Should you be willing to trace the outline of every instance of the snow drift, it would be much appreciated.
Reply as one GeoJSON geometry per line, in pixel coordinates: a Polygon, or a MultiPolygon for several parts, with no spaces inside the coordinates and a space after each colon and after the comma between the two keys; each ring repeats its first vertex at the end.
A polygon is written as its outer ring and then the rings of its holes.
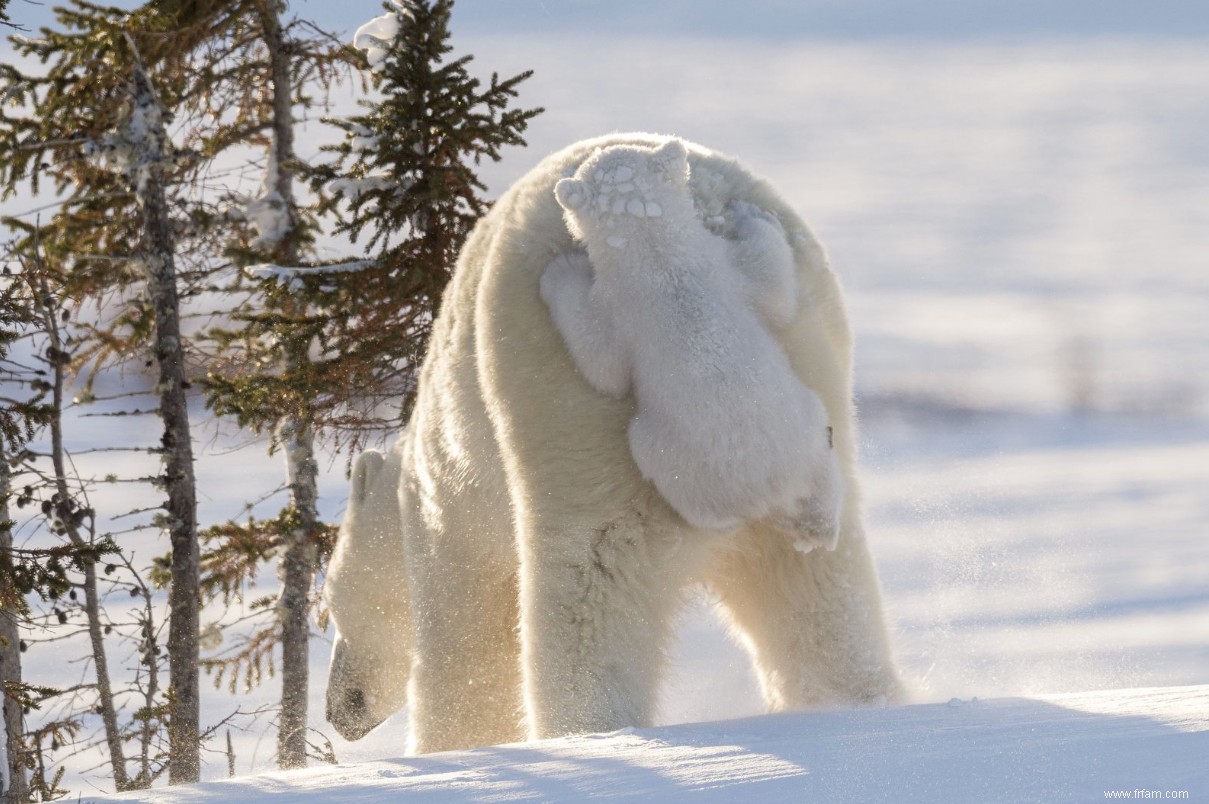
{"type": "Polygon", "coordinates": [[[1209,790],[1209,685],[964,701],[876,710],[771,715],[732,721],[617,732],[357,764],[340,765],[87,800],[145,802],[272,801],[279,804],[400,800],[405,795],[428,801],[573,800],[603,798],[673,801],[986,802],[1067,802],[1130,799],[1200,800],[1209,790]]]}

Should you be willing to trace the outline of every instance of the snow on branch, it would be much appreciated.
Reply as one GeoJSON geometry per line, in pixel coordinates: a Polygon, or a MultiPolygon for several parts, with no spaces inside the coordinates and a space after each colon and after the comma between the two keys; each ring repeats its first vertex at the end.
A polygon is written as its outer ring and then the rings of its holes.
{"type": "Polygon", "coordinates": [[[350,138],[350,149],[354,152],[373,152],[378,146],[381,137],[377,135],[371,129],[365,126],[357,124],[351,124],[348,130],[348,134],[350,138]]]}
{"type": "Polygon", "coordinates": [[[376,263],[371,260],[357,260],[318,266],[298,266],[290,267],[267,263],[251,265],[244,269],[245,274],[254,279],[271,281],[291,291],[300,291],[303,287],[304,277],[325,276],[330,274],[358,272],[373,267],[376,263]]]}
{"type": "Polygon", "coordinates": [[[403,19],[411,20],[413,16],[403,3],[395,1],[391,3],[395,11],[372,19],[358,28],[353,37],[353,46],[357,49],[365,51],[370,69],[374,71],[381,69],[392,42],[398,36],[403,19]]]}
{"type": "Polygon", "coordinates": [[[279,170],[275,148],[270,148],[268,155],[263,184],[262,195],[248,202],[243,212],[246,219],[251,222],[257,233],[251,245],[257,249],[271,249],[289,234],[292,225],[286,204],[277,188],[279,183],[279,170]]]}
{"type": "Polygon", "coordinates": [[[132,88],[130,110],[116,131],[107,132],[98,140],[89,140],[84,143],[84,155],[103,168],[116,171],[129,177],[142,187],[147,180],[147,170],[162,159],[165,153],[164,112],[154,92],[136,93],[132,88]]]}
{"type": "Polygon", "coordinates": [[[409,183],[401,185],[383,172],[377,172],[362,178],[343,178],[334,180],[328,183],[328,188],[333,194],[338,195],[351,202],[358,200],[361,195],[382,190],[387,190],[402,186],[407,187],[409,183]]]}

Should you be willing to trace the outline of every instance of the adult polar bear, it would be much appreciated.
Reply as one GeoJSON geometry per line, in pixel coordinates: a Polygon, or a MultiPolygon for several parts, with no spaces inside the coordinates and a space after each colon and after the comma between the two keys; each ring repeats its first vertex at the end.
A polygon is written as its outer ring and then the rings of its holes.
{"type": "Polygon", "coordinates": [[[816,239],[771,187],[726,156],[690,144],[691,188],[700,219],[725,229],[727,210],[747,203],[778,217],[794,252],[800,297],[795,318],[776,333],[799,379],[824,401],[846,487],[836,549],[803,553],[781,533],[759,521],[727,534],[694,529],[670,507],[636,467],[626,435],[635,402],[597,392],[578,371],[539,294],[539,280],[554,259],[580,249],[565,224],[553,187],[599,149],[618,143],[657,148],[670,138],[635,133],[583,141],[547,158],[506,193],[474,229],[462,253],[435,326],[410,425],[391,455],[359,460],[348,517],[328,579],[327,593],[338,635],[328,692],[328,717],[345,737],[358,738],[403,705],[407,669],[412,748],[417,753],[651,724],[676,612],[690,584],[704,581],[717,595],[735,631],[752,656],[770,710],[891,700],[900,692],[881,617],[878,586],[861,523],[855,467],[850,335],[838,286],[816,239]],[[391,493],[398,473],[398,509],[391,493]]]}

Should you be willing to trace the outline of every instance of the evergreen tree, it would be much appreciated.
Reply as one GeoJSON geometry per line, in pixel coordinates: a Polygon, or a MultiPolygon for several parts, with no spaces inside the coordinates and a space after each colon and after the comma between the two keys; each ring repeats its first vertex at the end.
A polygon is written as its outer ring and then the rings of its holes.
{"type": "MultiPolygon", "coordinates": [[[[98,558],[117,551],[111,539],[95,534],[95,514],[79,484],[69,477],[63,425],[67,383],[75,344],[64,334],[71,317],[57,277],[35,252],[12,254],[17,270],[6,264],[5,269],[13,281],[3,296],[7,307],[20,310],[30,365],[12,377],[14,386],[26,385],[35,396],[14,402],[4,418],[20,420],[25,438],[41,434],[46,457],[8,440],[12,455],[1,471],[25,475],[16,501],[19,508],[37,503],[50,534],[64,542],[63,547],[16,550],[11,544],[11,530],[0,535],[4,559],[0,566],[0,585],[7,593],[2,601],[12,619],[4,622],[16,635],[16,618],[28,619],[30,613],[23,596],[34,593],[52,601],[77,600],[76,588],[85,593],[81,608],[86,618],[91,660],[95,671],[94,699],[87,704],[101,716],[103,733],[118,791],[132,787],[127,771],[123,743],[105,644],[97,569],[98,558]],[[30,560],[45,562],[40,568],[31,571],[30,560]]],[[[29,688],[18,679],[12,690],[24,691],[25,705],[30,705],[29,688]]],[[[68,606],[51,608],[62,624],[68,606]]],[[[10,729],[21,723],[14,713],[10,729]]],[[[42,698],[58,694],[44,689],[42,698]]],[[[22,732],[9,730],[10,739],[22,732]]]]}
{"type": "MultiPolygon", "coordinates": [[[[77,307],[65,294],[65,273],[44,261],[40,253],[16,250],[3,254],[5,285],[0,285],[0,318],[15,322],[20,341],[17,360],[0,360],[0,384],[6,391],[0,418],[6,437],[1,439],[7,459],[0,467],[0,487],[7,485],[11,493],[0,495],[0,509],[12,500],[34,547],[11,545],[13,523],[7,512],[0,519],[0,565],[0,605],[4,610],[3,627],[14,627],[5,647],[11,647],[18,662],[26,646],[15,626],[27,627],[32,652],[45,640],[53,642],[62,662],[60,640],[79,629],[73,621],[82,614],[89,647],[86,659],[94,674],[94,682],[61,690],[22,681],[19,668],[0,653],[6,681],[6,721],[14,786],[30,771],[28,792],[41,801],[63,795],[59,785],[67,766],[56,763],[53,753],[70,745],[73,753],[97,744],[107,752],[114,785],[120,791],[149,786],[164,768],[163,728],[166,706],[158,681],[162,659],[158,644],[158,614],[151,592],[127,557],[119,552],[110,535],[97,533],[98,516],[89,502],[91,481],[76,476],[68,449],[68,387],[77,351],[82,345],[77,307]],[[112,673],[106,643],[113,640],[137,644],[138,668],[125,681],[112,673]],[[141,613],[112,620],[102,607],[106,592],[141,599],[141,613]],[[22,734],[22,713],[40,709],[36,727],[22,734]],[[35,594],[44,605],[36,612],[26,599],[35,594]],[[95,732],[86,722],[95,715],[101,723],[95,732]],[[120,701],[139,701],[133,713],[120,701]]],[[[131,445],[115,449],[144,454],[152,450],[131,445]]]]}
{"type": "Polygon", "coordinates": [[[13,498],[14,470],[36,428],[45,419],[45,411],[37,399],[19,398],[16,389],[40,378],[29,377],[30,369],[9,362],[9,351],[13,343],[24,337],[37,320],[6,265],[0,292],[0,390],[0,699],[5,737],[5,753],[7,760],[0,786],[5,801],[24,802],[28,795],[24,759],[24,725],[23,708],[15,692],[23,685],[19,620],[25,609],[24,595],[17,578],[10,502],[13,498]]]}
{"type": "Polygon", "coordinates": [[[475,222],[486,212],[485,187],[474,172],[485,157],[498,162],[503,146],[524,144],[521,134],[541,109],[510,109],[520,83],[532,75],[530,70],[502,81],[494,72],[487,87],[467,72],[472,56],[451,57],[449,21],[454,0],[399,0],[386,6],[388,13],[360,29],[356,44],[365,54],[377,97],[362,103],[364,114],[330,122],[345,134],[340,144],[324,148],[337,158],[312,172],[312,185],[324,198],[319,211],[337,215],[336,233],[348,235],[355,243],[364,234],[372,262],[345,285],[351,295],[331,302],[347,314],[329,322],[323,343],[328,353],[340,356],[330,405],[354,405],[350,393],[369,394],[371,401],[402,400],[394,411],[376,410],[381,422],[395,429],[407,422],[420,363],[427,349],[430,328],[461,247],[475,222]]]}
{"type": "MultiPolygon", "coordinates": [[[[466,233],[486,208],[472,167],[485,155],[497,160],[503,144],[523,144],[518,134],[537,111],[515,112],[505,108],[527,73],[483,90],[464,70],[469,57],[444,65],[451,2],[398,4],[358,35],[364,46],[384,54],[373,80],[383,99],[369,107],[375,116],[337,124],[351,135],[336,163],[308,170],[293,153],[282,84],[276,66],[265,85],[273,87],[277,102],[264,198],[277,205],[249,210],[258,233],[242,253],[249,274],[260,280],[259,307],[235,314],[235,326],[213,332],[229,362],[207,374],[209,404],[220,414],[235,415],[242,425],[271,432],[286,456],[293,505],[276,520],[256,523],[264,537],[278,540],[284,581],[278,608],[282,615],[283,706],[278,760],[287,768],[304,760],[306,637],[314,574],[331,546],[332,529],[320,527],[314,508],[314,441],[320,433],[331,435],[336,446],[357,449],[369,428],[402,424],[414,387],[414,373],[425,348],[428,325],[466,233]],[[309,214],[295,198],[292,178],[306,170],[316,188],[329,187],[354,201],[352,220],[337,220],[336,233],[361,233],[377,204],[384,210],[383,220],[372,227],[370,245],[380,251],[372,261],[356,258],[324,265],[308,247],[308,220],[336,212],[339,201],[330,198],[309,214]],[[382,145],[377,155],[355,148],[375,136],[382,145]],[[408,233],[397,243],[388,232],[398,226],[408,233]],[[398,406],[394,413],[384,413],[382,402],[389,399],[398,406]]],[[[248,545],[249,530],[231,524],[220,530],[232,545],[248,545]]],[[[265,42],[271,59],[279,48],[267,24],[265,42]]],[[[228,565],[219,549],[212,554],[215,563],[228,565]]]]}
{"type": "MultiPolygon", "coordinates": [[[[90,370],[146,356],[160,368],[159,409],[168,423],[162,448],[170,514],[163,519],[172,539],[171,782],[196,778],[200,735],[196,715],[197,606],[195,516],[180,490],[190,489],[184,349],[179,307],[190,296],[216,290],[247,299],[212,337],[223,350],[206,375],[210,407],[270,436],[286,457],[290,504],[273,520],[210,529],[204,587],[220,596],[252,577],[261,561],[276,556],[284,582],[269,629],[250,637],[235,654],[206,662],[221,672],[243,662],[249,676],[268,651],[281,644],[283,695],[277,758],[284,768],[305,764],[308,613],[316,600],[314,581],[335,533],[318,519],[314,443],[327,436],[339,447],[357,448],[371,429],[404,423],[431,321],[463,240],[487,206],[473,168],[508,144],[523,144],[520,134],[537,110],[508,110],[522,75],[484,87],[465,70],[470,57],[448,60],[449,1],[399,2],[358,36],[373,65],[377,100],[366,104],[366,114],[335,124],[347,135],[331,164],[309,169],[293,151],[294,121],[350,60],[365,59],[297,20],[283,23],[280,0],[153,0],[130,12],[73,0],[57,12],[61,30],[18,42],[17,50],[48,65],[46,76],[23,75],[12,65],[0,65],[0,93],[17,102],[0,111],[0,185],[6,195],[48,183],[66,200],[47,227],[25,227],[25,247],[36,237],[49,262],[63,266],[64,295],[106,306],[105,326],[94,322],[72,365],[89,364],[90,370]],[[242,147],[264,151],[264,186],[241,199],[200,189],[215,159],[242,147]],[[335,232],[367,237],[371,255],[326,264],[313,249],[313,235],[324,216],[335,216],[335,232]],[[297,197],[296,181],[305,176],[322,197],[317,207],[297,197]],[[166,137],[167,110],[175,111],[178,149],[166,137]],[[214,271],[240,267],[220,284],[214,271]]],[[[138,782],[151,779],[145,749],[138,782]]]]}
{"type": "MultiPolygon", "coordinates": [[[[294,106],[309,107],[311,91],[325,88],[350,59],[347,50],[311,26],[309,37],[298,20],[283,26],[280,17],[285,4],[272,0],[153,0],[130,14],[77,1],[59,17],[69,30],[88,32],[84,37],[50,31],[44,41],[22,43],[27,52],[54,63],[49,84],[9,71],[9,87],[22,99],[36,101],[34,114],[5,122],[21,155],[7,179],[10,189],[21,179],[40,181],[43,152],[59,157],[48,162],[57,190],[70,194],[66,213],[57,216],[45,238],[53,255],[72,260],[76,293],[123,295],[134,284],[129,257],[142,262],[153,280],[179,259],[169,240],[185,234],[213,254],[225,250],[238,266],[267,261],[300,263],[311,241],[311,224],[293,194],[295,159],[293,152],[294,106]],[[79,100],[81,47],[86,37],[101,44],[97,67],[112,69],[115,46],[118,64],[136,67],[141,52],[150,66],[134,75],[154,73],[158,89],[191,125],[187,130],[188,151],[172,151],[170,160],[144,159],[136,154],[139,145],[164,143],[150,91],[132,105],[98,68],[98,103],[84,102],[73,123],[90,127],[66,138],[50,136],[46,114],[63,115],[62,102],[79,100]],[[232,191],[202,204],[184,197],[207,167],[232,150],[250,147],[265,149],[265,181],[258,196],[238,199],[232,191]],[[124,100],[141,126],[112,130],[121,120],[104,121],[105,106],[124,100]],[[138,240],[153,246],[145,255],[119,251],[121,242],[138,240]],[[134,177],[133,194],[114,175],[134,177]],[[80,158],[82,141],[91,159],[80,158]]],[[[283,696],[279,758],[283,768],[305,764],[309,612],[319,553],[330,549],[332,529],[318,521],[314,428],[305,395],[297,405],[284,398],[264,400],[265,408],[241,419],[242,424],[269,430],[286,455],[290,504],[279,517],[255,528],[258,559],[278,553],[284,579],[274,638],[253,638],[256,650],[281,644],[283,696]]],[[[146,299],[135,296],[115,327],[97,333],[94,350],[98,364],[149,341],[162,308],[153,301],[170,297],[169,283],[151,281],[146,299]]],[[[282,326],[275,340],[283,348],[271,363],[291,373],[305,372],[310,336],[282,326]]],[[[210,535],[234,539],[229,551],[221,546],[207,555],[209,566],[230,566],[223,553],[247,554],[248,542],[223,527],[210,535]]],[[[291,318],[302,307],[288,295],[269,314],[291,318]]],[[[216,287],[204,265],[188,293],[216,287]]],[[[257,281],[237,278],[221,290],[246,294],[257,281]]],[[[196,642],[197,629],[174,603],[175,618],[196,642]]],[[[185,388],[184,376],[161,381],[160,388],[185,388]]],[[[178,454],[179,439],[165,440],[165,455],[178,454]]],[[[233,661],[259,661],[260,652],[236,654],[233,661]]],[[[212,589],[229,582],[229,577],[212,577],[205,586],[212,589]]],[[[186,707],[195,695],[178,696],[174,685],[174,702],[186,707]]],[[[173,549],[173,560],[198,557],[173,549]]],[[[171,590],[186,588],[173,580],[171,590]]]]}
{"type": "MultiPolygon", "coordinates": [[[[204,98],[209,118],[219,121],[201,137],[208,158],[214,159],[234,148],[263,148],[264,180],[257,197],[231,199],[228,215],[211,223],[227,240],[227,254],[248,273],[237,273],[225,289],[229,296],[252,291],[250,300],[230,313],[237,320],[273,321],[272,338],[250,344],[242,334],[219,328],[213,333],[225,356],[211,368],[210,386],[221,385],[251,351],[267,370],[266,383],[309,373],[311,333],[305,323],[308,300],[297,294],[275,294],[276,287],[256,278],[262,272],[250,266],[269,264],[297,265],[311,258],[314,224],[309,211],[296,197],[294,186],[299,165],[294,149],[295,119],[312,105],[312,91],[327,92],[333,79],[350,66],[349,52],[320,31],[295,19],[283,23],[284,4],[273,0],[237,0],[233,2],[161,3],[162,8],[173,8],[175,27],[205,32],[193,40],[190,58],[199,91],[188,94],[204,98]]],[[[285,455],[289,504],[272,520],[214,528],[203,535],[218,544],[205,557],[209,569],[202,589],[229,596],[233,585],[253,574],[260,559],[276,555],[283,588],[272,609],[274,620],[231,655],[210,661],[218,682],[229,668],[233,678],[242,663],[251,678],[265,652],[280,644],[282,693],[277,760],[282,768],[300,767],[306,763],[310,617],[315,577],[322,555],[331,550],[332,528],[319,521],[315,416],[307,393],[262,397],[250,408],[211,393],[211,406],[221,414],[235,414],[242,425],[271,435],[271,448],[285,455]]]]}
{"type": "MultiPolygon", "coordinates": [[[[274,438],[284,451],[291,510],[295,518],[279,551],[282,591],[277,603],[281,623],[282,689],[277,760],[282,768],[305,767],[309,682],[310,594],[319,560],[320,529],[313,415],[308,404],[278,412],[274,438]]],[[[294,150],[294,96],[292,43],[287,42],[276,4],[262,1],[257,7],[272,85],[271,139],[265,185],[268,203],[278,202],[274,224],[265,224],[258,240],[268,257],[287,264],[296,264],[302,259],[302,244],[308,233],[303,229],[293,186],[296,157],[294,150]]],[[[285,341],[284,370],[295,371],[309,363],[309,344],[291,337],[285,341]]],[[[300,305],[287,305],[286,315],[296,314],[300,305]]]]}
{"type": "Polygon", "coordinates": [[[99,300],[114,295],[127,301],[114,329],[97,333],[98,356],[126,352],[139,345],[147,347],[159,369],[158,410],[164,426],[161,482],[167,494],[163,523],[172,547],[172,581],[169,593],[170,744],[169,775],[173,783],[197,780],[200,766],[197,643],[199,602],[196,500],[176,267],[174,224],[169,214],[167,183],[189,166],[167,139],[165,120],[181,86],[182,63],[164,29],[161,15],[145,9],[133,14],[76,0],[71,7],[56,9],[62,30],[44,30],[41,39],[15,39],[18,51],[50,65],[45,76],[24,75],[11,65],[0,66],[0,89],[22,103],[15,115],[0,116],[0,132],[10,157],[0,167],[0,181],[9,195],[26,181],[35,193],[47,175],[67,200],[50,225],[37,233],[52,260],[69,266],[70,293],[99,300]],[[155,87],[139,52],[151,54],[165,80],[155,87]],[[170,101],[166,107],[156,89],[164,90],[170,101]]]}

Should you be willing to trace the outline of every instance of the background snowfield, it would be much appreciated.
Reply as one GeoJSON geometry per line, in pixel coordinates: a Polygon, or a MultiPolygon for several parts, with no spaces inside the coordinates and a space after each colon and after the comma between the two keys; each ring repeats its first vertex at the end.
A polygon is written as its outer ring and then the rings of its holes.
{"type": "MultiPolygon", "coordinates": [[[[528,144],[483,171],[494,196],[546,154],[574,140],[618,129],[670,132],[734,155],[773,181],[819,235],[844,286],[855,336],[867,526],[899,662],[920,703],[979,698],[983,703],[868,713],[781,716],[526,747],[403,761],[404,717],[397,716],[358,744],[344,743],[322,721],[327,644],[313,642],[311,718],[343,761],[377,761],[363,768],[281,775],[204,795],[249,800],[278,791],[312,802],[346,777],[345,798],[379,801],[384,791],[505,798],[654,793],[675,799],[677,775],[763,780],[758,796],[815,794],[835,800],[898,800],[894,779],[905,774],[936,800],[962,800],[962,779],[1012,774],[1021,787],[981,788],[981,800],[1091,800],[1112,787],[1190,790],[1193,801],[1209,795],[1209,771],[1164,779],[1161,771],[1209,754],[1206,692],[1134,694],[1133,709],[1109,695],[994,702],[985,699],[1209,683],[1209,141],[1209,48],[1203,17],[1176,3],[1185,20],[1135,38],[1113,28],[1096,36],[1037,35],[1002,38],[840,39],[718,34],[633,37],[634,27],[493,35],[454,28],[455,53],[471,53],[481,73],[537,71],[522,88],[521,104],[547,107],[528,132],[528,144]],[[860,766],[867,779],[843,794],[835,770],[860,766]],[[1022,744],[1049,726],[1056,730],[1033,751],[1022,744]],[[638,743],[673,751],[635,760],[638,743]],[[1068,770],[1066,797],[1045,793],[1068,770]],[[911,777],[894,746],[921,762],[911,777]],[[1151,738],[1141,756],[1127,737],[1151,738]]],[[[686,609],[663,696],[663,725],[760,715],[763,706],[745,657],[714,619],[709,600],[696,595],[686,609]]],[[[238,516],[248,488],[272,489],[283,473],[261,444],[228,433],[199,435],[203,522],[238,516]]],[[[274,737],[265,722],[234,734],[240,775],[272,769],[274,737]]],[[[276,698],[273,681],[249,697],[210,691],[205,700],[210,721],[276,698]]],[[[334,457],[322,481],[324,514],[337,519],[345,504],[344,457],[334,457]]],[[[52,646],[27,653],[31,677],[58,666],[52,646]]],[[[225,776],[225,758],[214,755],[205,778],[225,776]]],[[[159,437],[125,421],[132,441],[159,437]]],[[[111,497],[97,501],[103,511],[134,507],[111,497]]],[[[741,791],[715,785],[713,797],[732,801],[741,791]]],[[[74,790],[108,790],[99,774],[74,790]]]]}

